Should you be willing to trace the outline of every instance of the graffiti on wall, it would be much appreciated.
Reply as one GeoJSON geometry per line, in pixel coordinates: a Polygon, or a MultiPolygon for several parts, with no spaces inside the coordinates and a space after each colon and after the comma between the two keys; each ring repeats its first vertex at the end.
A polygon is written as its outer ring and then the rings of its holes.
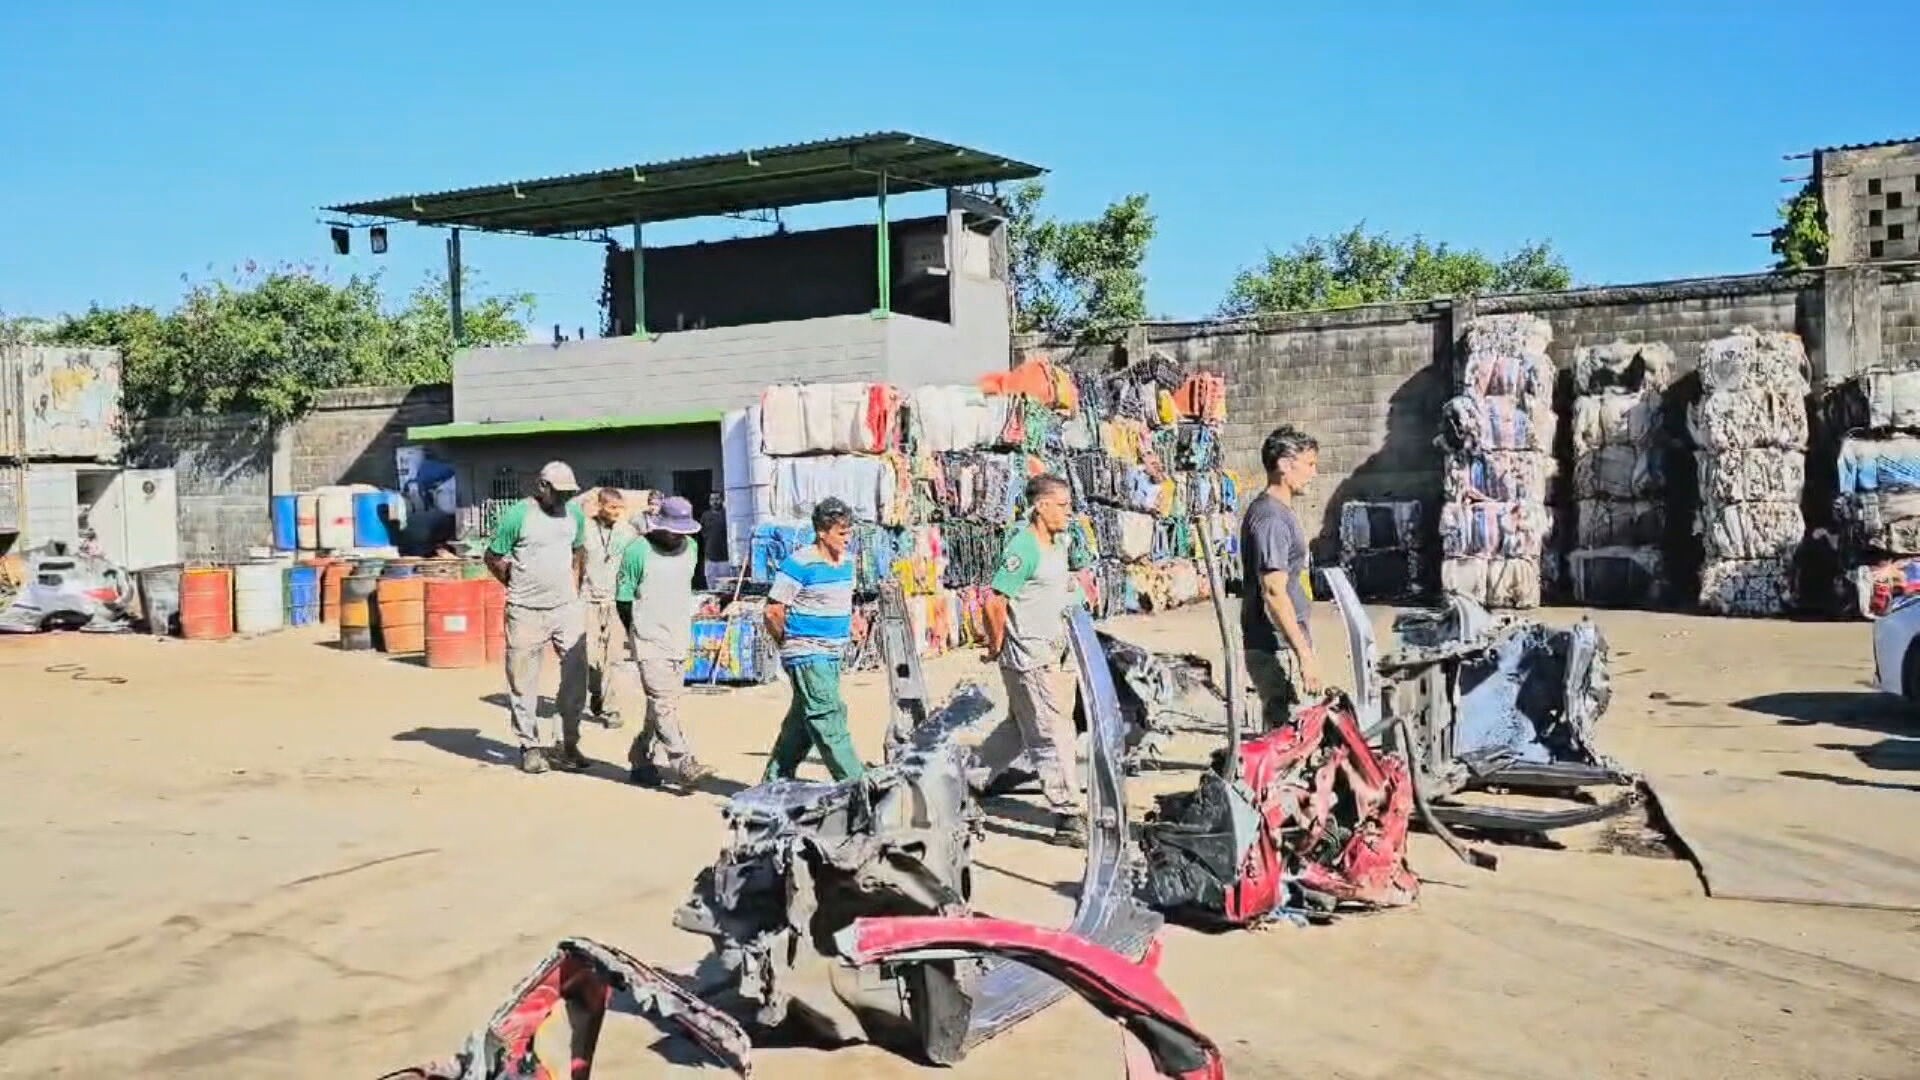
{"type": "Polygon", "coordinates": [[[105,459],[118,457],[121,441],[121,364],[119,354],[111,349],[26,348],[20,357],[23,398],[26,408],[25,439],[29,454],[43,457],[105,459]]]}

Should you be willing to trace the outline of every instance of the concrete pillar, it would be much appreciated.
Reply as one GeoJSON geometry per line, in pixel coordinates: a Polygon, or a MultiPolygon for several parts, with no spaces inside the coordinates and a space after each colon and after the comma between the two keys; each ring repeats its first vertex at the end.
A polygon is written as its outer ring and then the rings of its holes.
{"type": "Polygon", "coordinates": [[[1881,272],[1876,266],[1831,266],[1821,277],[1822,305],[1821,347],[1816,360],[1815,380],[1819,385],[1832,386],[1845,382],[1878,365],[1882,357],[1882,323],[1880,301],[1881,272]]]}

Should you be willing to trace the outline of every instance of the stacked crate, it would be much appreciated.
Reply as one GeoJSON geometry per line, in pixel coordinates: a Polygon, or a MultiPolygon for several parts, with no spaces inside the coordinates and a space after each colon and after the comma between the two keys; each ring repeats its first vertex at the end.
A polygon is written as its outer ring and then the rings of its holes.
{"type": "Polygon", "coordinates": [[[1524,314],[1477,317],[1468,329],[1465,356],[1457,367],[1456,392],[1444,407],[1440,444],[1445,453],[1446,498],[1440,513],[1442,587],[1495,608],[1533,608],[1541,602],[1543,565],[1553,522],[1548,506],[1556,425],[1552,404],[1554,369],[1547,353],[1552,330],[1544,320],[1524,314]]]}
{"type": "Polygon", "coordinates": [[[1664,398],[1674,367],[1672,350],[1663,344],[1613,344],[1580,348],[1574,355],[1574,388],[1571,440],[1573,453],[1574,543],[1569,569],[1574,598],[1583,605],[1649,608],[1666,602],[1669,580],[1662,548],[1667,535],[1664,398]]]}
{"type": "Polygon", "coordinates": [[[1703,397],[1689,409],[1688,428],[1696,447],[1700,505],[1695,527],[1702,540],[1700,605],[1712,613],[1734,615],[1780,615],[1795,605],[1795,567],[1807,531],[1802,501],[1809,430],[1807,354],[1798,335],[1742,327],[1703,346],[1700,368],[1703,397]]]}

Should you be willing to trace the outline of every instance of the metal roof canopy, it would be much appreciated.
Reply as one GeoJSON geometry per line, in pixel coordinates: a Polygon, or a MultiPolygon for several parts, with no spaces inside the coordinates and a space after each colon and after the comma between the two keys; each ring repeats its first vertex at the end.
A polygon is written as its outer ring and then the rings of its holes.
{"type": "Polygon", "coordinates": [[[724,418],[724,411],[710,409],[685,411],[644,417],[603,417],[580,420],[459,422],[435,425],[413,426],[407,429],[408,440],[424,441],[488,437],[584,433],[721,423],[724,418]]]}
{"type": "Polygon", "coordinates": [[[326,207],[331,212],[445,226],[549,236],[657,222],[873,197],[895,183],[937,189],[1037,177],[1043,168],[982,151],[901,132],[883,132],[442,192],[410,195],[326,207]]]}

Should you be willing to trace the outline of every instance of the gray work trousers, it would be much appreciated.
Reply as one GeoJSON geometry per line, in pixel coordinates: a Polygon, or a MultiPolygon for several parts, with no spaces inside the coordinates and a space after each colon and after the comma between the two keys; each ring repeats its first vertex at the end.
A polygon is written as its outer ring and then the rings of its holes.
{"type": "Polygon", "coordinates": [[[510,713],[514,731],[522,748],[577,747],[586,695],[587,667],[582,604],[577,602],[550,609],[527,608],[509,604],[505,609],[506,663],[510,713]],[[560,676],[556,702],[560,720],[559,739],[554,739],[550,724],[545,731],[537,711],[544,655],[550,651],[559,659],[560,676]]]}
{"type": "Polygon", "coordinates": [[[677,764],[692,755],[678,717],[678,702],[684,686],[683,661],[663,659],[641,659],[638,663],[640,685],[646,701],[645,717],[630,747],[628,758],[631,767],[655,764],[656,748],[664,750],[667,764],[677,764]]]}
{"type": "Polygon", "coordinates": [[[621,693],[616,671],[627,648],[626,633],[613,600],[586,602],[586,630],[588,711],[597,716],[612,718],[621,716],[621,693]]]}
{"type": "Polygon", "coordinates": [[[1249,678],[1261,702],[1262,731],[1271,731],[1287,722],[1293,709],[1301,703],[1301,666],[1297,655],[1289,648],[1283,648],[1277,652],[1251,649],[1243,649],[1243,658],[1249,678]]]}
{"type": "Polygon", "coordinates": [[[989,784],[1009,767],[1024,749],[1038,773],[1046,801],[1058,812],[1073,812],[1077,806],[1077,765],[1076,740],[1062,685],[1071,677],[1051,664],[1027,670],[1000,667],[1008,698],[1008,716],[978,745],[978,758],[989,770],[989,784]]]}

